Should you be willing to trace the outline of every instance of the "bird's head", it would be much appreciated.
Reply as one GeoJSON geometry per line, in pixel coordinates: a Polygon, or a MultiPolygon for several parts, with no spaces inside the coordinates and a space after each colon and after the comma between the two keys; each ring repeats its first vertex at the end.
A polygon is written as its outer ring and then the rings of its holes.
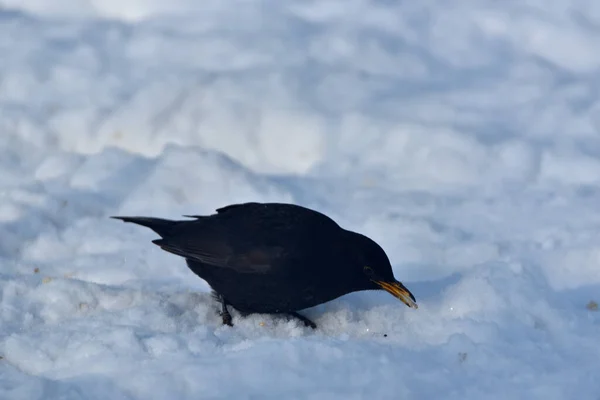
{"type": "Polygon", "coordinates": [[[384,290],[388,292],[411,308],[418,308],[415,297],[403,284],[394,277],[393,271],[388,257],[383,249],[373,240],[363,235],[352,232],[354,238],[353,242],[354,246],[353,251],[358,262],[354,264],[355,271],[358,275],[364,289],[384,290]]]}

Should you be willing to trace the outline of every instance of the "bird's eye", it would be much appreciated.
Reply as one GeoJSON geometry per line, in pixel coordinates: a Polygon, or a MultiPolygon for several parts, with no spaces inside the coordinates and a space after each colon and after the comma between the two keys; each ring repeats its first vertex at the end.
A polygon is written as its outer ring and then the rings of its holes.
{"type": "Polygon", "coordinates": [[[368,266],[365,266],[364,269],[365,274],[369,276],[373,275],[374,272],[372,268],[368,266]]]}

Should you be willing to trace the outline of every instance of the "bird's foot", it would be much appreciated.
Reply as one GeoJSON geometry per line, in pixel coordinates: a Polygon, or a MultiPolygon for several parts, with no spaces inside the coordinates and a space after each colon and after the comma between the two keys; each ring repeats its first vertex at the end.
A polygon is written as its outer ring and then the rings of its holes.
{"type": "Polygon", "coordinates": [[[315,329],[317,328],[317,325],[312,321],[308,318],[296,312],[289,312],[288,315],[297,319],[303,322],[305,326],[315,329]]]}
{"type": "Polygon", "coordinates": [[[231,314],[227,311],[225,312],[221,312],[220,314],[222,318],[222,321],[223,325],[233,326],[231,314]]]}
{"type": "Polygon", "coordinates": [[[232,319],[232,317],[227,307],[228,304],[224,297],[215,292],[213,292],[213,297],[215,297],[215,299],[221,303],[221,309],[220,316],[222,317],[222,321],[223,325],[233,326],[232,319]]]}

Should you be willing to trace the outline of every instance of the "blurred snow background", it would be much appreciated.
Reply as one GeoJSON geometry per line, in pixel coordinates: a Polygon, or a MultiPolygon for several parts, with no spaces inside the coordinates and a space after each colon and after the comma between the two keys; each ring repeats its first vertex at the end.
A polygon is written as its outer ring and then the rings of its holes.
{"type": "Polygon", "coordinates": [[[0,399],[341,399],[600,399],[600,389],[600,63],[600,3],[589,0],[426,1],[344,0],[296,1],[0,0],[0,399]],[[321,327],[316,333],[293,322],[262,316],[237,319],[235,328],[222,327],[205,283],[188,271],[183,261],[152,246],[153,232],[107,219],[112,214],[136,214],[168,217],[213,212],[218,206],[243,201],[290,201],[324,211],[349,228],[368,234],[386,249],[398,276],[415,294],[421,308],[412,311],[386,294],[358,293],[306,311],[321,327]]]}

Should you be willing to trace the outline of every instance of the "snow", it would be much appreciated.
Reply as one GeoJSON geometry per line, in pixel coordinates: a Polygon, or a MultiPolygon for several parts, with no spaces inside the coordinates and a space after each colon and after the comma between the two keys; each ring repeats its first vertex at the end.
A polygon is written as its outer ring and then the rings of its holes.
{"type": "Polygon", "coordinates": [[[600,337],[600,52],[600,3],[591,0],[555,1],[542,0],[397,2],[378,0],[277,1],[35,0],[0,0],[0,357],[0,399],[247,399],[262,398],[330,399],[597,399],[599,395],[600,337]],[[234,328],[222,326],[207,284],[194,276],[180,259],[152,246],[153,232],[107,218],[112,215],[146,215],[177,218],[183,214],[212,213],[216,207],[243,201],[291,201],[326,212],[346,227],[369,235],[386,249],[398,278],[415,294],[420,308],[413,311],[385,293],[355,293],[304,312],[320,326],[315,332],[293,321],[262,315],[241,318],[234,312],[234,328]]]}

